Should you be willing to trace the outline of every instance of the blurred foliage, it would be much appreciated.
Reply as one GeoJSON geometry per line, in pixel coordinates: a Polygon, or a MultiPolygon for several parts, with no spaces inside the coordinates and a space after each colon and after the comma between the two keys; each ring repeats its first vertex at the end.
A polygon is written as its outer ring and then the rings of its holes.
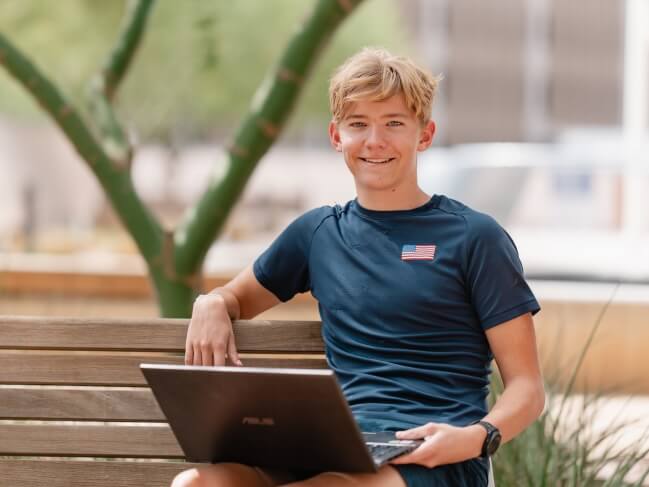
{"type": "MultiPolygon", "coordinates": [[[[607,398],[603,393],[578,394],[576,388],[579,371],[607,312],[619,288],[618,283],[595,321],[574,365],[568,369],[571,378],[564,385],[555,377],[546,378],[546,400],[545,409],[537,420],[517,437],[502,446],[493,458],[495,484],[502,487],[642,487],[649,478],[649,465],[645,462],[649,455],[649,430],[645,429],[637,440],[628,444],[621,442],[624,431],[638,430],[638,421],[625,419],[624,408],[620,409],[615,417],[611,417],[603,428],[595,428],[596,419],[601,412],[607,398]]],[[[501,376],[497,373],[491,376],[490,410],[505,390],[501,376]]],[[[608,394],[616,392],[609,389],[608,394]]]]}
{"type": "MultiPolygon", "coordinates": [[[[640,440],[623,447],[617,446],[623,432],[637,429],[637,421],[624,420],[623,408],[617,417],[610,419],[610,424],[598,431],[592,427],[605,404],[606,396],[599,394],[576,395],[568,388],[563,390],[552,383],[546,385],[547,396],[546,408],[537,421],[512,441],[502,446],[493,458],[495,484],[500,487],[642,487],[649,478],[649,467],[646,463],[649,451],[646,446],[649,434],[645,429],[640,440]]],[[[500,376],[492,379],[492,403],[504,390],[500,376]]]]}
{"type": "MultiPolygon", "coordinates": [[[[140,50],[117,96],[117,109],[120,117],[139,138],[179,142],[199,138],[229,135],[249,106],[252,97],[268,68],[278,57],[290,34],[313,6],[314,2],[302,0],[240,0],[229,2],[210,0],[159,0],[155,7],[140,50]]],[[[100,66],[115,41],[126,2],[119,0],[66,0],[60,4],[47,0],[3,0],[0,30],[50,75],[76,104],[81,105],[89,78],[100,66]]],[[[398,3],[391,0],[370,0],[361,6],[337,34],[310,80],[287,131],[289,138],[315,124],[323,134],[322,124],[328,117],[327,94],[328,76],[336,65],[364,45],[382,45],[394,51],[412,55],[398,3]]],[[[0,77],[0,112],[21,118],[40,116],[40,111],[22,89],[3,73],[0,77]]]]}

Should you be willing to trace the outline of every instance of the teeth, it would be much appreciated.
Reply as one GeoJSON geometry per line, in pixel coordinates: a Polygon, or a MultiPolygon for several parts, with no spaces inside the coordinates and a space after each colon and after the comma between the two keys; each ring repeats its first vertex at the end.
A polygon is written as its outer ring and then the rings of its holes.
{"type": "Polygon", "coordinates": [[[372,159],[362,158],[364,161],[372,163],[385,163],[390,161],[391,159],[392,158],[384,159],[372,159]]]}

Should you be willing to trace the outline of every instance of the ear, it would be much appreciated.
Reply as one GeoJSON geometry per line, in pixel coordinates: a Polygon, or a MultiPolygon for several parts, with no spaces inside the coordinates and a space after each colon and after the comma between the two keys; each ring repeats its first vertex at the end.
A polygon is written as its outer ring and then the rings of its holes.
{"type": "Polygon", "coordinates": [[[340,134],[338,130],[338,125],[333,119],[329,124],[328,131],[331,144],[334,149],[339,152],[342,152],[342,144],[340,138],[340,134]]]}
{"type": "Polygon", "coordinates": [[[423,127],[420,133],[419,140],[417,148],[418,151],[423,151],[427,149],[432,143],[434,136],[436,128],[435,123],[431,120],[423,127]]]}

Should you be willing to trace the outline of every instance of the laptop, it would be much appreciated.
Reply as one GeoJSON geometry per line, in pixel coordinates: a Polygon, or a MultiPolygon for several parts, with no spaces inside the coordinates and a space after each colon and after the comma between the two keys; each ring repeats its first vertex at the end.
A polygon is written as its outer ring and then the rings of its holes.
{"type": "Polygon", "coordinates": [[[148,364],[141,364],[140,368],[188,461],[195,462],[233,462],[278,469],[313,472],[335,471],[361,473],[371,473],[390,460],[415,449],[422,442],[418,440],[398,440],[392,432],[364,433],[360,431],[335,377],[332,370],[287,369],[247,367],[195,366],[148,364]]]}

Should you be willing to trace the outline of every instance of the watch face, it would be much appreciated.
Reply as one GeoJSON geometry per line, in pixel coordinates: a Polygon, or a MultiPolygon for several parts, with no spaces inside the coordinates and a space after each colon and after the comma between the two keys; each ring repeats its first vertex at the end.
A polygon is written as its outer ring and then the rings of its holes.
{"type": "Polygon", "coordinates": [[[496,452],[500,445],[501,441],[502,438],[500,433],[496,431],[491,438],[490,437],[488,442],[487,449],[487,453],[490,457],[491,456],[496,452]]]}

